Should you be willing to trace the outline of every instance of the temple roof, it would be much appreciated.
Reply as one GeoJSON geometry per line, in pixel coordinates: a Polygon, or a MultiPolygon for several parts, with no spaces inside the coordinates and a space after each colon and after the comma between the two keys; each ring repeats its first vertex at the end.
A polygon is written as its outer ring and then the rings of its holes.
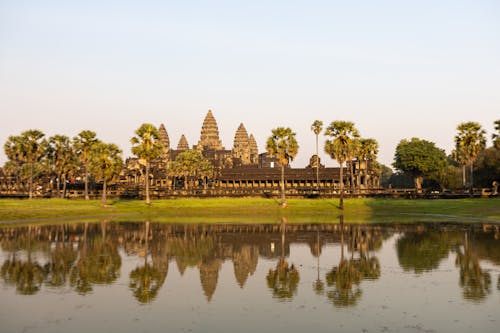
{"type": "Polygon", "coordinates": [[[170,148],[170,142],[168,134],[164,125],[165,124],[161,124],[159,128],[160,140],[162,143],[166,148],[170,148]]]}
{"type": "Polygon", "coordinates": [[[199,141],[197,147],[200,149],[208,149],[223,150],[222,143],[219,137],[219,132],[217,123],[213,115],[211,110],[209,110],[204,120],[202,127],[199,141]]]}
{"type": "Polygon", "coordinates": [[[253,135],[254,134],[250,134],[249,138],[249,142],[250,154],[253,154],[258,155],[258,147],[255,139],[253,135]]]}
{"type": "Polygon", "coordinates": [[[241,148],[249,148],[249,139],[248,134],[243,124],[241,123],[238,128],[235,134],[234,141],[234,149],[241,148]]]}
{"type": "Polygon", "coordinates": [[[189,145],[187,140],[183,133],[179,141],[177,148],[177,150],[187,150],[189,149],[189,145]]]}

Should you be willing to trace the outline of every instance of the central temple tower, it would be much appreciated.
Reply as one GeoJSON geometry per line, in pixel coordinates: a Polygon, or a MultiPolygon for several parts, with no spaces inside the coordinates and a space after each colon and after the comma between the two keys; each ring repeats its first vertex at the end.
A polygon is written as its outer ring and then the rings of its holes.
{"type": "Polygon", "coordinates": [[[213,115],[211,110],[209,110],[204,120],[201,131],[200,139],[196,148],[200,150],[225,150],[219,137],[219,133],[217,123],[213,115]]]}

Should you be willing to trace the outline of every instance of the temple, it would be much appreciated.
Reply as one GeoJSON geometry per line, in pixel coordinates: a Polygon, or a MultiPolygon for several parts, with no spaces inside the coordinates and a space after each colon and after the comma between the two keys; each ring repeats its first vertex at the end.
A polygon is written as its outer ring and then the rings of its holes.
{"type": "MultiPolygon", "coordinates": [[[[261,195],[271,196],[279,192],[280,170],[274,160],[265,152],[259,154],[257,143],[254,136],[248,132],[242,122],[235,131],[233,144],[230,150],[225,148],[219,136],[219,128],[213,113],[210,109],[203,122],[198,143],[190,148],[186,137],[182,135],[176,149],[170,149],[169,144],[169,137],[164,125],[160,125],[161,139],[165,147],[165,154],[154,164],[153,177],[149,182],[158,197],[167,197],[171,195],[186,194],[234,196],[261,195]],[[202,153],[203,157],[210,162],[214,169],[213,177],[204,181],[209,185],[202,187],[201,179],[188,189],[185,185],[186,177],[172,174],[168,172],[168,163],[175,160],[180,153],[189,149],[196,150],[202,153]]],[[[285,175],[287,194],[300,196],[309,195],[313,192],[320,192],[327,195],[333,195],[337,193],[340,185],[340,168],[326,168],[317,156],[313,155],[310,159],[310,164],[303,168],[287,168],[285,175]],[[316,176],[316,165],[319,165],[318,180],[316,176]]],[[[371,161],[352,161],[354,173],[353,184],[359,190],[379,188],[379,175],[371,169],[371,161]]],[[[132,166],[136,163],[137,158],[129,158],[126,163],[127,167],[120,179],[120,183],[127,188],[141,187],[144,181],[142,173],[132,166]]],[[[344,182],[347,187],[349,176],[349,168],[345,168],[344,173],[345,177],[344,182]]]]}
{"type": "MultiPolygon", "coordinates": [[[[152,198],[164,198],[180,196],[274,196],[279,194],[281,176],[280,169],[274,159],[266,152],[259,152],[255,138],[242,123],[236,129],[231,149],[226,149],[219,136],[219,127],[212,111],[208,110],[201,127],[200,136],[196,144],[190,147],[186,136],[182,134],[176,147],[171,147],[171,139],[164,124],[159,124],[159,136],[164,148],[159,158],[152,161],[149,180],[152,198]],[[207,163],[201,168],[192,173],[176,172],[172,167],[178,156],[189,151],[198,152],[207,163]]],[[[286,196],[335,196],[339,194],[340,182],[340,167],[329,168],[324,166],[318,156],[312,155],[308,166],[301,168],[287,167],[285,174],[286,196]]],[[[128,157],[125,162],[125,166],[116,183],[110,186],[110,196],[129,198],[135,198],[144,196],[145,172],[145,162],[135,157],[128,157]]],[[[354,160],[349,162],[343,173],[346,193],[372,194],[380,188],[378,171],[373,168],[373,161],[364,161],[354,160]]],[[[7,175],[0,168],[0,196],[22,196],[26,191],[26,186],[16,177],[7,175]]],[[[79,197],[83,195],[82,177],[76,176],[76,181],[69,186],[67,197],[79,197]]],[[[41,180],[37,196],[54,196],[53,185],[50,179],[41,180]]],[[[97,197],[101,188],[99,183],[92,183],[90,196],[97,197]]]]}

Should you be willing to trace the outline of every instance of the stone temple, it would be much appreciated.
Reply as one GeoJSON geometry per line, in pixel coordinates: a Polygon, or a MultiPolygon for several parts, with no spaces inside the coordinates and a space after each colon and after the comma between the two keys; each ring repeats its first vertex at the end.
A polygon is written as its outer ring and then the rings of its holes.
{"type": "MultiPolygon", "coordinates": [[[[179,140],[176,149],[170,147],[169,135],[163,123],[159,126],[161,139],[165,147],[163,156],[152,164],[152,171],[151,186],[157,190],[158,197],[164,195],[169,196],[172,191],[179,191],[185,189],[183,185],[184,179],[168,173],[168,163],[175,160],[180,153],[189,149],[198,150],[214,167],[214,177],[208,181],[209,187],[201,188],[201,181],[199,187],[189,188],[192,193],[196,188],[205,190],[213,195],[253,195],[266,193],[271,194],[279,190],[280,170],[275,161],[265,152],[259,153],[257,143],[253,135],[249,133],[242,122],[235,131],[232,149],[226,149],[219,136],[219,127],[213,114],[210,109],[204,119],[197,144],[190,147],[184,133],[179,140]]],[[[310,164],[304,168],[294,168],[288,167],[285,176],[287,191],[289,195],[310,193],[312,189],[320,189],[322,193],[335,192],[339,187],[340,168],[325,168],[317,156],[313,155],[310,160],[310,164]],[[316,175],[316,167],[319,163],[318,179],[316,175]]],[[[356,174],[354,181],[363,189],[379,187],[379,175],[371,171],[369,162],[352,163],[356,174]]],[[[121,178],[121,183],[126,187],[142,186],[144,176],[133,166],[137,159],[130,157],[127,161],[127,167],[121,178]]],[[[349,172],[346,167],[344,182],[347,188],[349,172]]]]}
{"type": "MultiPolygon", "coordinates": [[[[149,183],[152,197],[161,198],[180,196],[277,196],[280,190],[281,171],[274,159],[265,152],[259,153],[258,146],[255,138],[242,123],[236,129],[231,149],[226,149],[219,136],[219,128],[213,113],[210,109],[203,120],[199,139],[195,145],[190,146],[187,137],[182,133],[176,146],[172,146],[172,141],[164,124],[160,124],[159,129],[160,139],[164,147],[160,157],[151,162],[149,183]],[[209,171],[197,170],[195,174],[182,174],[172,168],[172,164],[180,154],[189,150],[199,151],[205,160],[209,162],[209,171]]],[[[286,190],[288,196],[308,196],[321,193],[322,196],[336,196],[340,187],[340,168],[326,168],[317,156],[313,154],[308,165],[302,168],[287,167],[285,174],[286,190]]],[[[110,186],[110,196],[129,198],[141,197],[144,193],[145,162],[132,156],[126,159],[124,168],[117,182],[110,186]]],[[[351,190],[357,189],[357,193],[369,193],[379,187],[379,173],[373,170],[371,161],[353,161],[347,162],[352,168],[345,167],[343,181],[348,192],[352,180],[351,190]]],[[[18,178],[5,174],[0,168],[0,195],[23,195],[26,186],[21,184],[18,178]]],[[[70,188],[66,197],[81,197],[83,193],[83,184],[76,181],[70,188]]],[[[45,189],[38,194],[50,196],[52,192],[49,178],[42,182],[45,189]]],[[[100,183],[92,183],[90,196],[98,197],[100,189],[100,183]]]]}

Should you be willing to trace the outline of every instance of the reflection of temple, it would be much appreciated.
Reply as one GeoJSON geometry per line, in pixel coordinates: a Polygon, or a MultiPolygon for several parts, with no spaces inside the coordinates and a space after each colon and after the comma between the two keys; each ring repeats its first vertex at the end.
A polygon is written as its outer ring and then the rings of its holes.
{"type": "Polygon", "coordinates": [[[482,266],[483,261],[500,266],[500,247],[498,225],[473,225],[465,231],[463,225],[437,227],[433,225],[350,225],[330,224],[308,225],[278,225],[179,225],[150,223],[150,228],[147,223],[63,224],[49,226],[9,227],[0,228],[0,252],[4,259],[1,265],[1,278],[5,286],[12,287],[22,294],[35,294],[45,286],[52,288],[67,288],[82,295],[92,292],[96,285],[115,284],[122,268],[122,255],[137,257],[137,267],[131,272],[121,272],[130,278],[130,287],[135,297],[142,302],[154,301],[162,287],[170,270],[176,266],[181,275],[188,269],[198,271],[202,291],[207,301],[212,301],[217,292],[220,271],[224,262],[233,264],[234,282],[242,289],[257,270],[259,259],[269,259],[278,263],[289,257],[292,244],[302,244],[308,246],[313,256],[318,256],[327,244],[344,245],[346,250],[344,258],[326,275],[327,293],[332,291],[333,300],[343,307],[349,296],[355,305],[358,284],[365,279],[378,279],[381,273],[376,254],[384,241],[394,235],[399,235],[396,241],[397,258],[402,269],[420,274],[439,268],[440,260],[456,252],[456,263],[464,298],[477,301],[485,298],[491,293],[492,277],[482,266]]]}
{"type": "MultiPolygon", "coordinates": [[[[233,148],[229,150],[224,147],[219,137],[219,129],[211,110],[209,110],[203,122],[199,142],[191,148],[200,151],[205,159],[209,160],[215,168],[215,175],[209,182],[209,190],[199,194],[234,195],[272,193],[278,191],[281,173],[274,159],[269,157],[267,153],[258,154],[258,147],[254,136],[248,133],[244,125],[240,124],[234,136],[233,148]]],[[[319,162],[319,187],[326,195],[330,190],[332,194],[339,186],[339,168],[325,168],[315,155],[311,157],[310,164],[304,168],[288,168],[285,175],[288,195],[304,195],[316,188],[316,166],[319,162]]],[[[182,180],[168,174],[168,163],[174,160],[182,152],[190,149],[186,137],[182,135],[175,149],[170,147],[170,139],[165,126],[161,123],[160,128],[161,140],[165,147],[162,157],[153,163],[152,176],[150,183],[157,196],[189,193],[168,193],[178,189],[183,189],[182,180]]],[[[379,188],[378,174],[371,170],[371,162],[353,161],[355,175],[354,179],[360,189],[379,188]]],[[[126,162],[127,167],[121,178],[121,184],[129,188],[142,186],[144,175],[136,158],[129,158],[126,162]]],[[[348,173],[347,167],[344,173],[347,181],[348,173]]]]}
{"type": "MultiPolygon", "coordinates": [[[[130,287],[139,302],[152,302],[166,279],[169,269],[169,262],[174,261],[181,275],[189,268],[198,270],[201,286],[207,301],[211,301],[216,293],[220,270],[224,261],[232,261],[235,281],[240,288],[244,288],[247,281],[256,271],[260,257],[278,261],[289,256],[291,243],[307,244],[315,253],[328,243],[340,243],[339,225],[286,225],[286,238],[282,238],[282,227],[277,225],[167,225],[146,222],[136,223],[61,224],[54,226],[38,226],[0,229],[0,247],[7,260],[2,265],[2,278],[8,284],[16,285],[18,289],[27,294],[37,293],[44,285],[52,287],[68,287],[81,294],[92,293],[96,284],[111,284],[116,282],[121,266],[121,254],[138,257],[138,265],[129,275],[130,287]],[[28,277],[21,280],[17,270],[20,266],[28,277]],[[316,237],[321,232],[321,243],[316,237]]],[[[358,228],[374,239],[386,238],[376,226],[356,227],[352,226],[348,228],[353,235],[358,228]]]]}

